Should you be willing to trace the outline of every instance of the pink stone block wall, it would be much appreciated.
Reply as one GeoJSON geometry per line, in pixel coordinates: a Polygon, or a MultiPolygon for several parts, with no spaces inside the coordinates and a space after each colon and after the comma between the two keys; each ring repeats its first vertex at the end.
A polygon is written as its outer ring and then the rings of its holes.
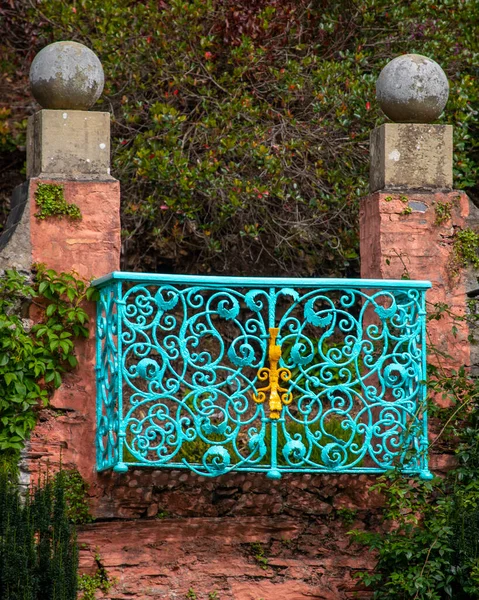
{"type": "MultiPolygon", "coordinates": [[[[428,312],[434,312],[434,304],[446,303],[453,313],[461,317],[466,314],[466,295],[469,290],[467,271],[455,263],[453,245],[455,231],[466,228],[473,213],[477,212],[465,193],[456,191],[446,192],[377,193],[364,198],[361,203],[360,232],[361,277],[365,278],[400,279],[407,273],[410,279],[431,280],[432,288],[427,292],[428,312]],[[437,214],[435,209],[439,204],[451,206],[451,218],[436,225],[437,214]],[[405,212],[406,207],[411,207],[412,213],[405,212]]],[[[446,315],[438,321],[428,322],[428,342],[452,357],[442,362],[447,369],[471,365],[471,349],[468,341],[469,329],[466,322],[454,322],[452,317],[446,315]],[[455,324],[458,332],[453,335],[452,328],[455,324]]],[[[430,360],[438,361],[436,357],[430,356],[430,360]]]]}
{"type": "MultiPolygon", "coordinates": [[[[32,263],[43,263],[58,272],[74,271],[83,278],[89,280],[118,269],[120,253],[119,182],[115,181],[102,182],[58,181],[31,179],[29,187],[29,225],[32,253],[32,263]],[[79,205],[83,217],[78,222],[55,218],[39,219],[34,215],[38,210],[35,201],[35,192],[39,183],[52,183],[63,186],[65,201],[79,205]]],[[[77,468],[85,479],[95,484],[95,440],[96,418],[95,410],[96,396],[95,373],[95,305],[89,302],[85,307],[90,317],[90,339],[77,341],[76,351],[79,364],[75,370],[65,375],[63,385],[54,393],[50,408],[42,411],[38,425],[33,433],[25,455],[28,468],[33,475],[48,462],[51,468],[57,469],[61,459],[65,468],[77,468]]]]}
{"type": "Polygon", "coordinates": [[[100,182],[68,181],[31,179],[29,188],[30,204],[30,231],[32,250],[32,261],[45,264],[56,271],[74,271],[86,279],[92,279],[120,268],[120,217],[119,213],[120,183],[116,181],[100,182]],[[51,218],[40,220],[34,216],[38,210],[34,198],[38,183],[47,184],[63,185],[65,201],[79,205],[82,215],[81,221],[51,218]]]}

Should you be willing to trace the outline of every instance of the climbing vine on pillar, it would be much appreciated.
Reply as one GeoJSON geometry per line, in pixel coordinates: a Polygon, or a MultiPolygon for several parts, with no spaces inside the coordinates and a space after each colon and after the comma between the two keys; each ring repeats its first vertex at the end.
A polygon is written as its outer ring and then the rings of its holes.
{"type": "Polygon", "coordinates": [[[47,405],[54,390],[60,386],[65,373],[77,366],[74,343],[77,339],[88,336],[89,332],[87,328],[88,316],[84,308],[84,301],[92,299],[96,291],[73,274],[59,273],[40,265],[30,278],[13,270],[7,270],[0,281],[0,463],[15,463],[28,435],[34,427],[39,409],[47,405]],[[27,317],[29,306],[35,317],[35,323],[27,317]]]}

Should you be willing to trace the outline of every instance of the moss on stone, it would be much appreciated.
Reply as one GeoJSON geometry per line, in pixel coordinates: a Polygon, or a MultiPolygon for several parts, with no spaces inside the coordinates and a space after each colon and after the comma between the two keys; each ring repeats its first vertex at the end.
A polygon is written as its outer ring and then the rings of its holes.
{"type": "Polygon", "coordinates": [[[75,203],[67,203],[64,196],[64,189],[62,185],[54,184],[39,184],[36,190],[35,195],[36,204],[39,210],[35,215],[37,218],[42,220],[48,217],[66,217],[72,220],[82,220],[80,208],[75,203]]]}

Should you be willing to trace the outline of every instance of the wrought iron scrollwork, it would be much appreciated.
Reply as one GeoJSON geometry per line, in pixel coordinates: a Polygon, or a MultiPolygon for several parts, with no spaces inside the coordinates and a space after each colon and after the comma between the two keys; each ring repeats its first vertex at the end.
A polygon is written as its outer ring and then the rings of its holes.
{"type": "Polygon", "coordinates": [[[380,473],[397,464],[406,472],[430,477],[427,465],[427,419],[425,409],[425,293],[429,283],[408,281],[255,279],[124,274],[115,273],[94,283],[101,289],[97,317],[97,469],[125,470],[132,466],[188,468],[208,477],[234,470],[265,472],[274,479],[287,472],[380,473]]]}

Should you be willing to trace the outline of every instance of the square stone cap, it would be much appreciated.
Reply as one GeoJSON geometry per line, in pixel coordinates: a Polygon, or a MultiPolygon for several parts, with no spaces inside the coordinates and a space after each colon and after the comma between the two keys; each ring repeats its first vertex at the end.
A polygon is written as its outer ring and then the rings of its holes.
{"type": "Polygon", "coordinates": [[[29,118],[27,134],[27,178],[36,177],[90,181],[95,180],[111,181],[110,166],[110,114],[106,112],[97,112],[42,109],[29,118]]]}
{"type": "Polygon", "coordinates": [[[370,137],[370,192],[385,190],[451,190],[453,186],[453,129],[451,125],[411,124],[399,123],[386,123],[373,130],[370,137]]]}

